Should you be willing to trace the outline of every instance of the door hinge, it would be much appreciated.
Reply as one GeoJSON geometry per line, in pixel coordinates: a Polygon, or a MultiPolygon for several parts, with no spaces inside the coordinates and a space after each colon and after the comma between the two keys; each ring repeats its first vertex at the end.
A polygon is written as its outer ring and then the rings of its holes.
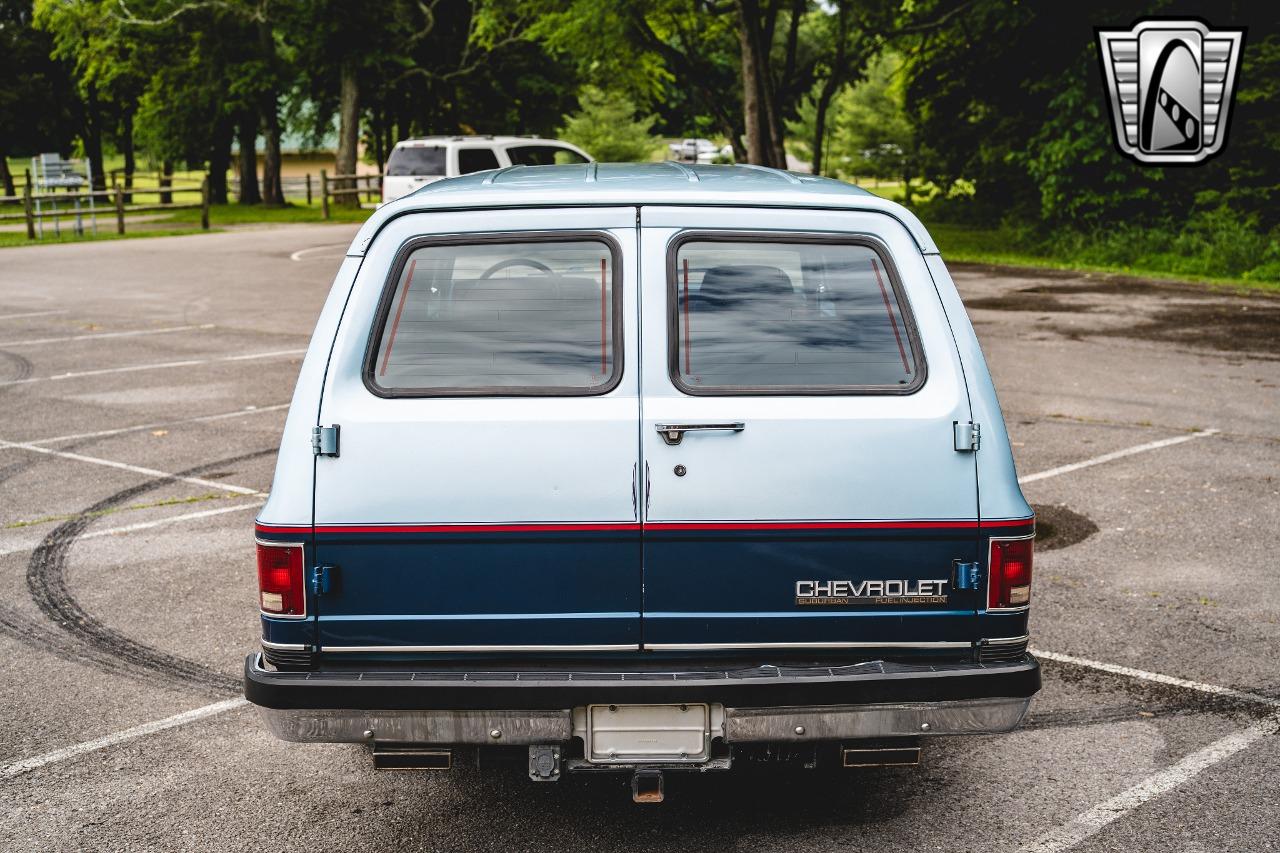
{"type": "Polygon", "coordinates": [[[321,566],[313,566],[310,570],[309,584],[311,591],[315,596],[329,592],[332,572],[332,567],[323,565],[321,566]]]}
{"type": "Polygon", "coordinates": [[[962,422],[954,421],[953,428],[954,450],[961,452],[977,451],[980,446],[980,424],[972,422],[962,422]]]}
{"type": "Polygon", "coordinates": [[[964,562],[958,560],[954,562],[954,588],[958,590],[975,590],[979,588],[981,565],[977,562],[964,562]]]}
{"type": "Polygon", "coordinates": [[[312,433],[312,446],[314,455],[335,457],[339,456],[339,436],[340,428],[338,424],[330,426],[314,426],[312,433]]]}

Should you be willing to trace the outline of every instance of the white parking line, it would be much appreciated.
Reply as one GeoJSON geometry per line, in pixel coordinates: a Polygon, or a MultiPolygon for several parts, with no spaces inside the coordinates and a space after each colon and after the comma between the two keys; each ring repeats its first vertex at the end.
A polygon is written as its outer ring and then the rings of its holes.
{"type": "Polygon", "coordinates": [[[307,255],[313,252],[337,248],[344,249],[351,245],[348,241],[343,243],[329,244],[307,248],[293,252],[290,256],[290,261],[300,261],[307,255]]]}
{"type": "Polygon", "coordinates": [[[1208,437],[1219,433],[1218,429],[1207,429],[1186,435],[1154,441],[1116,451],[1079,462],[1061,466],[1018,478],[1018,484],[1024,484],[1041,480],[1145,452],[1194,440],[1198,438],[1208,437]]]}
{"type": "Polygon", "coordinates": [[[33,440],[26,442],[34,445],[58,443],[67,441],[106,437],[132,432],[150,430],[194,423],[201,423],[233,418],[241,416],[277,411],[288,408],[289,402],[267,406],[257,407],[257,406],[211,415],[104,430],[73,434],[69,434],[33,440]]]}
{"type": "Polygon", "coordinates": [[[234,356],[223,356],[210,358],[147,364],[74,372],[42,377],[31,377],[0,382],[1,387],[47,381],[57,381],[84,377],[158,369],[194,366],[216,363],[277,358],[305,354],[305,349],[265,352],[234,356]]]}
{"type": "Polygon", "coordinates": [[[1151,775],[1141,782],[1106,801],[1094,806],[1031,844],[1021,848],[1020,853],[1060,853],[1091,837],[1112,823],[1124,817],[1146,803],[1189,781],[1203,771],[1214,766],[1247,748],[1262,738],[1280,732],[1280,717],[1271,716],[1188,755],[1175,764],[1151,775]]]}
{"type": "Polygon", "coordinates": [[[203,324],[161,328],[101,333],[96,333],[39,339],[19,340],[0,342],[0,347],[6,348],[11,347],[114,338],[132,337],[170,333],[193,330],[205,330],[214,328],[214,324],[203,324]]]}
{"type": "MultiPolygon", "coordinates": [[[[265,500],[260,499],[249,503],[165,517],[159,519],[111,528],[107,528],[89,531],[79,536],[76,541],[123,534],[165,526],[170,524],[258,508],[265,504],[265,500]]],[[[0,549],[0,556],[32,551],[36,545],[20,545],[0,549]]]]}
{"type": "Polygon", "coordinates": [[[45,316],[58,315],[68,313],[66,310],[49,310],[47,311],[40,311],[17,313],[5,315],[0,315],[0,320],[5,320],[45,316]]]}
{"type": "Polygon", "coordinates": [[[20,449],[70,460],[114,468],[148,476],[170,479],[204,487],[246,495],[259,495],[264,494],[256,489],[194,477],[183,476],[131,464],[42,447],[28,443],[7,441],[0,439],[0,448],[20,449]]]}
{"type": "MultiPolygon", "coordinates": [[[[1106,801],[1092,807],[1029,845],[1020,848],[1020,853],[1060,853],[1091,837],[1112,823],[1152,800],[1190,780],[1200,773],[1245,749],[1263,737],[1280,732],[1280,715],[1272,715],[1184,757],[1178,762],[1149,776],[1141,782],[1106,801]]],[[[1089,668],[1117,675],[1250,702],[1280,709],[1280,699],[1240,691],[1230,688],[1046,650],[1033,649],[1032,653],[1040,658],[1089,668]]]]}
{"type": "Polygon", "coordinates": [[[47,765],[56,763],[124,742],[190,723],[245,706],[248,702],[244,698],[236,697],[187,711],[162,719],[119,731],[102,737],[24,759],[4,766],[0,771],[0,777],[9,779],[47,765]]]}
{"type": "Polygon", "coordinates": [[[1209,694],[1222,696],[1280,708],[1280,699],[1240,691],[1230,688],[1188,680],[1162,674],[1055,652],[1033,649],[1031,653],[1040,658],[1084,667],[1136,679],[1173,686],[1209,694]]]}

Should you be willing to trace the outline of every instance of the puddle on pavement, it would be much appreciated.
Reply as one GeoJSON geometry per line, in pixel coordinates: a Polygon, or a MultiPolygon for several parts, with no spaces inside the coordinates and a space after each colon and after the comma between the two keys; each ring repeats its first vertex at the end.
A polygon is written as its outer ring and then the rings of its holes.
{"type": "Polygon", "coordinates": [[[1084,541],[1099,530],[1098,526],[1087,517],[1062,505],[1032,504],[1036,517],[1036,533],[1035,550],[1044,551],[1066,548],[1084,541]]]}

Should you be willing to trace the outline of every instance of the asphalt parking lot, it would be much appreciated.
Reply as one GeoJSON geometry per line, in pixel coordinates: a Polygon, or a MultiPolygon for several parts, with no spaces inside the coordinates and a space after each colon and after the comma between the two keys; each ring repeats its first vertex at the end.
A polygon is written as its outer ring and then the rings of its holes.
{"type": "Polygon", "coordinates": [[[239,669],[258,638],[251,522],[271,482],[275,452],[298,364],[352,226],[291,226],[271,230],[0,250],[0,676],[0,850],[358,850],[667,849],[971,851],[1259,851],[1280,849],[1280,546],[1280,300],[1133,281],[964,269],[955,272],[996,377],[1027,496],[1040,515],[1031,644],[1042,653],[1045,685],[1023,727],[1011,735],[928,742],[920,768],[860,771],[837,777],[733,772],[670,778],[663,806],[633,806],[625,775],[534,785],[515,771],[509,775],[376,773],[360,746],[288,745],[270,738],[238,697],[239,669]]]}

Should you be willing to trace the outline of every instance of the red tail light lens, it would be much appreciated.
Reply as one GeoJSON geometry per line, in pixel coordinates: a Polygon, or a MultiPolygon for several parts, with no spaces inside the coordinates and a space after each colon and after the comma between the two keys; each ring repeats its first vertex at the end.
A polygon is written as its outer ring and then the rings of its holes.
{"type": "Polygon", "coordinates": [[[257,545],[257,561],[261,610],[267,613],[285,616],[304,616],[306,611],[303,564],[303,547],[297,543],[266,543],[259,541],[257,545]]]}
{"type": "Polygon", "coordinates": [[[1020,607],[1029,604],[1031,584],[1033,555],[1033,537],[1008,540],[992,539],[990,543],[988,596],[988,609],[1020,607]]]}

